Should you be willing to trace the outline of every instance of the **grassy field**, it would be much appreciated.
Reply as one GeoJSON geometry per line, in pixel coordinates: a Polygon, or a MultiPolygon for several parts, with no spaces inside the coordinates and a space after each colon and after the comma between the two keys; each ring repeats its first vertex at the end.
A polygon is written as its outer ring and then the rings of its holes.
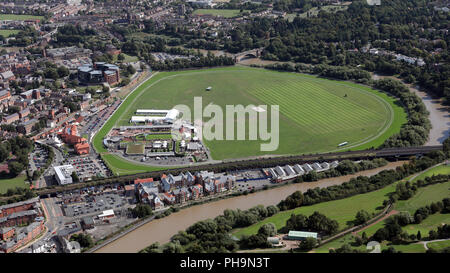
{"type": "Polygon", "coordinates": [[[442,241],[438,242],[428,243],[427,246],[428,248],[432,248],[436,250],[439,250],[450,247],[450,240],[446,240],[448,241],[442,241]]]}
{"type": "Polygon", "coordinates": [[[0,194],[2,194],[6,193],[8,189],[13,189],[17,187],[23,188],[27,188],[30,186],[25,182],[27,178],[26,175],[21,175],[14,178],[8,179],[0,179],[0,194]]]}
{"type": "MultiPolygon", "coordinates": [[[[125,63],[131,62],[135,62],[139,60],[140,59],[136,56],[132,56],[124,53],[120,53],[123,54],[125,58],[124,59],[123,61],[119,61],[125,63]]],[[[114,55],[113,58],[113,62],[117,62],[118,60],[118,55],[114,55]]]]}
{"type": "Polygon", "coordinates": [[[0,36],[6,37],[5,38],[10,36],[11,35],[19,33],[20,30],[9,30],[1,29],[0,32],[0,36]]]}
{"type": "Polygon", "coordinates": [[[412,214],[420,207],[428,205],[432,202],[440,201],[445,198],[450,196],[450,182],[446,182],[419,188],[416,193],[413,197],[407,200],[401,200],[397,201],[395,205],[395,209],[399,211],[407,211],[412,214]]]}
{"type": "Polygon", "coordinates": [[[9,14],[0,14],[0,20],[15,20],[19,21],[28,20],[33,20],[37,19],[41,20],[44,19],[44,16],[25,15],[9,14]]]}
{"type": "MultiPolygon", "coordinates": [[[[419,189],[415,196],[408,200],[404,201],[398,201],[395,206],[395,209],[401,211],[408,211],[412,214],[419,207],[424,206],[433,202],[441,200],[446,197],[450,196],[450,182],[423,187],[419,189]]],[[[438,225],[445,223],[450,224],[450,214],[439,214],[431,215],[419,224],[408,225],[402,228],[409,234],[416,234],[420,230],[422,236],[426,236],[431,229],[436,229],[438,225]]],[[[330,248],[337,248],[345,243],[350,244],[354,241],[353,235],[349,234],[343,237],[326,244],[316,249],[315,252],[322,253],[327,253],[330,248]]],[[[422,244],[410,244],[408,245],[392,245],[396,250],[408,253],[422,253],[426,251],[422,244]]],[[[384,226],[384,222],[382,221],[358,233],[360,237],[364,231],[368,237],[372,236],[376,231],[384,226]]],[[[442,173],[443,169],[439,167],[439,166],[425,173],[432,174],[438,170],[442,173]]],[[[386,249],[390,246],[385,241],[382,245],[382,249],[386,249]]],[[[361,250],[365,249],[365,246],[355,247],[361,250]]],[[[390,189],[394,190],[396,186],[392,185],[390,189]]]]}
{"type": "Polygon", "coordinates": [[[278,229],[285,226],[286,222],[291,215],[292,214],[301,214],[308,216],[317,211],[324,214],[334,220],[338,221],[339,225],[339,230],[342,230],[346,228],[348,223],[354,220],[356,214],[359,210],[363,209],[370,213],[380,212],[383,209],[382,202],[388,198],[388,194],[396,190],[394,185],[390,185],[382,189],[369,193],[357,195],[352,197],[334,201],[325,202],[310,206],[301,207],[291,210],[281,212],[260,222],[246,228],[237,230],[232,234],[239,238],[243,235],[247,235],[256,234],[258,230],[263,224],[270,223],[274,223],[278,229]],[[355,204],[359,204],[356,207],[355,204]]]}
{"type": "Polygon", "coordinates": [[[445,174],[447,175],[450,174],[450,165],[442,165],[435,167],[417,176],[413,181],[422,180],[427,177],[430,177],[434,175],[445,174]]]}
{"type": "MultiPolygon", "coordinates": [[[[307,18],[309,13],[309,17],[313,17],[317,16],[320,11],[326,11],[324,12],[334,13],[340,11],[342,11],[348,9],[348,6],[342,5],[338,6],[334,5],[325,5],[327,6],[322,6],[319,10],[316,6],[307,11],[299,14],[298,15],[301,18],[307,18]]],[[[286,15],[286,19],[292,22],[295,18],[297,16],[297,13],[291,13],[286,15]]]]}
{"type": "MultiPolygon", "coordinates": [[[[433,202],[439,201],[446,197],[450,196],[450,181],[445,183],[432,185],[418,189],[416,195],[408,200],[401,200],[396,202],[394,209],[401,211],[408,211],[412,215],[420,207],[425,206],[433,202]]],[[[435,214],[430,216],[419,224],[412,224],[402,228],[410,234],[416,234],[420,229],[422,236],[426,236],[431,229],[436,229],[437,226],[443,223],[450,224],[450,214],[435,214]]],[[[372,236],[376,231],[384,226],[384,222],[382,221],[358,233],[360,236],[364,231],[368,237],[372,236]]]]}
{"type": "Polygon", "coordinates": [[[137,164],[132,163],[121,158],[115,155],[109,154],[103,154],[102,157],[103,159],[115,175],[124,175],[140,173],[152,171],[156,171],[169,169],[170,168],[164,167],[156,167],[137,164]]]}
{"type": "MultiPolygon", "coordinates": [[[[328,243],[318,248],[313,251],[315,253],[329,253],[329,250],[338,248],[345,244],[352,246],[352,248],[362,251],[368,250],[367,249],[366,245],[356,246],[352,245],[355,240],[353,234],[349,234],[338,239],[328,243]]],[[[405,253],[424,253],[425,249],[423,245],[414,243],[405,245],[396,245],[385,242],[381,243],[381,250],[384,250],[392,246],[398,251],[401,251],[405,253]]]]}
{"type": "MultiPolygon", "coordinates": [[[[364,86],[342,81],[333,81],[303,74],[277,72],[260,69],[235,66],[227,68],[158,73],[132,93],[94,138],[94,146],[98,152],[106,152],[102,144],[103,137],[115,125],[127,125],[135,110],[141,108],[171,108],[178,104],[184,104],[192,108],[194,96],[202,96],[204,107],[210,103],[216,104],[225,109],[225,105],[279,105],[280,109],[279,145],[277,151],[260,152],[260,144],[269,141],[236,141],[204,140],[214,159],[236,158],[269,154],[300,154],[336,150],[339,143],[348,141],[349,145],[342,150],[355,147],[362,149],[380,145],[392,134],[398,132],[401,126],[406,120],[406,115],[401,107],[397,106],[393,98],[364,86]],[[205,92],[206,86],[213,86],[213,91],[205,92]]],[[[270,127],[270,109],[268,114],[270,127]]],[[[245,122],[248,126],[248,117],[245,122]]]]}
{"type": "Polygon", "coordinates": [[[226,18],[230,18],[238,16],[241,13],[240,10],[236,9],[237,10],[231,9],[198,9],[194,11],[193,14],[198,15],[210,15],[221,16],[226,18]]]}

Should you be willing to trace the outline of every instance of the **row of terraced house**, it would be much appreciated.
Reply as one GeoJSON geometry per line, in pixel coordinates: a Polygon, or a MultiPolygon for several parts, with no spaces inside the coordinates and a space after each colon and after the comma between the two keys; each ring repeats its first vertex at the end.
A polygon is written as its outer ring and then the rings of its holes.
{"type": "Polygon", "coordinates": [[[0,252],[10,253],[25,245],[41,234],[44,228],[42,213],[40,206],[39,197],[15,203],[0,206],[0,252]]]}
{"type": "Polygon", "coordinates": [[[137,179],[134,181],[135,185],[135,192],[136,192],[140,202],[150,204],[153,209],[159,209],[165,206],[163,205],[183,204],[190,200],[197,200],[204,196],[218,194],[232,189],[236,180],[235,176],[223,174],[216,174],[213,172],[201,171],[194,174],[194,176],[191,172],[181,173],[176,176],[170,174],[166,175],[162,175],[160,181],[154,181],[153,178],[141,179],[137,179]]]}

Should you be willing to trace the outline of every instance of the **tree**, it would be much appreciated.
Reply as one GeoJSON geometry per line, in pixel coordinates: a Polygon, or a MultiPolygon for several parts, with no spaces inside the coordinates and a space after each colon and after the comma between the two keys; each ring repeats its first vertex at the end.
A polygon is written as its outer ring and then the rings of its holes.
{"type": "Polygon", "coordinates": [[[81,233],[79,234],[75,234],[71,236],[70,241],[77,241],[83,249],[84,248],[89,248],[93,246],[94,244],[94,243],[90,235],[89,234],[85,234],[81,233]]]}
{"type": "Polygon", "coordinates": [[[118,60],[121,61],[123,61],[125,58],[124,54],[120,53],[118,56],[118,60]]]}
{"type": "Polygon", "coordinates": [[[276,235],[277,233],[276,226],[272,223],[267,223],[260,227],[259,231],[258,229],[258,234],[261,234],[266,236],[267,237],[271,237],[276,235]]]}
{"type": "Polygon", "coordinates": [[[125,86],[129,84],[130,83],[130,79],[126,78],[121,81],[121,86],[125,86]]]}
{"type": "Polygon", "coordinates": [[[450,137],[448,137],[448,138],[444,140],[443,144],[443,148],[444,154],[445,152],[448,157],[450,154],[450,137]]]}
{"type": "Polygon", "coordinates": [[[152,215],[153,214],[152,209],[149,204],[139,204],[134,208],[132,209],[132,213],[134,217],[142,218],[148,216],[152,215]]]}
{"type": "Polygon", "coordinates": [[[75,171],[73,171],[71,175],[73,182],[76,183],[80,182],[79,178],[75,171]]]}
{"type": "Polygon", "coordinates": [[[130,74],[128,75],[133,75],[135,72],[136,74],[136,72],[135,68],[131,65],[128,65],[126,71],[130,74]]]}
{"type": "Polygon", "coordinates": [[[420,229],[417,233],[416,238],[418,238],[416,239],[420,241],[422,237],[421,234],[420,229]]]}
{"type": "Polygon", "coordinates": [[[317,244],[317,240],[315,238],[309,237],[307,238],[301,242],[300,241],[299,248],[303,251],[308,251],[314,248],[317,244]]]}
{"type": "Polygon", "coordinates": [[[370,219],[370,215],[367,211],[363,210],[361,210],[357,212],[355,219],[355,224],[358,225],[362,224],[366,222],[370,219]]]}
{"type": "Polygon", "coordinates": [[[8,163],[8,167],[10,172],[13,176],[17,176],[18,175],[23,171],[24,167],[22,164],[16,161],[11,161],[9,162],[8,163]]]}
{"type": "Polygon", "coordinates": [[[61,78],[68,76],[70,73],[68,68],[64,66],[59,66],[57,70],[57,73],[60,79],[61,78]]]}

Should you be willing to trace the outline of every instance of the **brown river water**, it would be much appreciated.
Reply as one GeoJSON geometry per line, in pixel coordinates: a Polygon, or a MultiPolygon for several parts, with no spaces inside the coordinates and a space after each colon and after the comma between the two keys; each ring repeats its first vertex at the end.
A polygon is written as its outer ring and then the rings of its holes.
{"type": "Polygon", "coordinates": [[[304,192],[312,188],[319,187],[321,188],[344,183],[353,178],[361,175],[366,176],[371,176],[383,170],[390,169],[394,169],[408,161],[398,161],[396,162],[391,162],[386,166],[370,170],[360,172],[356,174],[332,178],[325,179],[315,182],[308,182],[292,184],[250,194],[216,201],[183,209],[166,217],[151,221],[95,251],[97,253],[134,253],[156,242],[163,244],[168,242],[173,235],[199,221],[215,217],[222,214],[225,209],[240,209],[244,210],[261,204],[265,206],[278,204],[283,199],[294,192],[299,190],[304,192]]]}

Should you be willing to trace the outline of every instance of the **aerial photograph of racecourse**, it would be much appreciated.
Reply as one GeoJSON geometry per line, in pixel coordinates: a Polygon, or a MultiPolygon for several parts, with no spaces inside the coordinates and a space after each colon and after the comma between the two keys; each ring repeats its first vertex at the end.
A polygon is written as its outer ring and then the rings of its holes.
{"type": "MultiPolygon", "coordinates": [[[[398,253],[422,253],[421,258],[439,257],[432,253],[450,253],[450,66],[448,58],[450,2],[442,0],[121,0],[0,0],[0,253],[82,253],[77,260],[95,253],[145,253],[144,270],[161,264],[166,272],[237,271],[279,272],[300,263],[296,256],[307,255],[309,264],[338,266],[341,262],[348,271],[355,260],[370,259],[366,265],[384,265],[390,257],[406,271],[405,265],[415,266],[418,262],[398,253]],[[355,253],[382,253],[386,255],[361,255],[354,259],[355,253]]],[[[42,268],[66,257],[65,268],[73,263],[73,255],[33,255],[40,261],[27,263],[42,268]]],[[[124,261],[97,254],[93,264],[106,268],[124,261]]],[[[28,258],[8,254],[2,266],[21,266],[28,258]]]]}

